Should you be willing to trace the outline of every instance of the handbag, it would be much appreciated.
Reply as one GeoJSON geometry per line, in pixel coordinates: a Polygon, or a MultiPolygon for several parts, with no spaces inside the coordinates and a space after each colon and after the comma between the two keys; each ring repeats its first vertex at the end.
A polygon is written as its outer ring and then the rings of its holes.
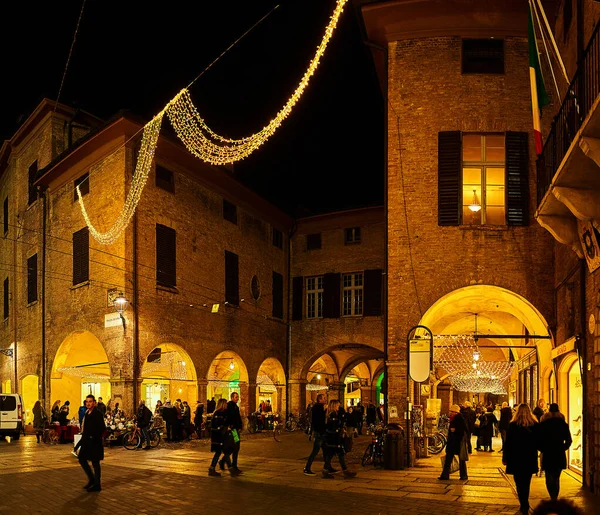
{"type": "MultiPolygon", "coordinates": [[[[451,473],[455,472],[459,470],[459,461],[457,456],[453,455],[449,473],[451,473]]],[[[442,455],[444,456],[440,456],[440,459],[442,467],[442,470],[445,464],[446,459],[446,455],[442,455]]]]}
{"type": "Polygon", "coordinates": [[[460,446],[459,455],[458,455],[460,460],[463,461],[467,461],[469,460],[468,447],[468,438],[467,434],[465,434],[461,442],[460,446]]]}
{"type": "Polygon", "coordinates": [[[481,423],[479,418],[478,417],[475,421],[474,426],[477,428],[479,428],[481,423]]]}
{"type": "Polygon", "coordinates": [[[226,431],[223,436],[223,438],[222,449],[225,454],[229,454],[233,452],[235,449],[235,441],[234,436],[231,431],[226,431]]]}

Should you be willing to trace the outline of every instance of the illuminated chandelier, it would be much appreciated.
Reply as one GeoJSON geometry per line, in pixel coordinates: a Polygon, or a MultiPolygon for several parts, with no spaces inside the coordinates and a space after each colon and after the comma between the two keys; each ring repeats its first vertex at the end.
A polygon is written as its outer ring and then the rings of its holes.
{"type": "Polygon", "coordinates": [[[344,7],[348,0],[337,0],[336,6],[314,56],[296,89],[286,103],[269,124],[253,135],[240,139],[229,139],[219,135],[208,127],[192,102],[188,89],[184,88],[145,126],[134,177],[123,208],[113,225],[105,232],[100,232],[92,223],[87,213],[78,185],[77,192],[81,211],[91,234],[95,240],[102,244],[111,244],[118,238],[128,225],[138,204],[152,164],[163,117],[166,112],[178,136],[191,153],[202,160],[215,165],[235,162],[247,157],[265,142],[280,126],[288,116],[303,94],[312,76],[315,72],[332,36],[344,7]]]}

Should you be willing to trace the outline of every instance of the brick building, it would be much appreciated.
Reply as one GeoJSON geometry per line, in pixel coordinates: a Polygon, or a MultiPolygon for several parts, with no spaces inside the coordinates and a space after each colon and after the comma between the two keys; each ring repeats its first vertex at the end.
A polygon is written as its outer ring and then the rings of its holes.
{"type": "MultiPolygon", "coordinates": [[[[430,379],[432,396],[441,398],[443,411],[456,400],[526,402],[533,406],[538,398],[558,402],[574,425],[573,435],[585,414],[597,414],[599,399],[585,394],[585,388],[598,392],[597,380],[592,375],[592,338],[586,338],[583,320],[597,312],[598,288],[588,274],[584,290],[578,283],[584,277],[581,248],[578,255],[551,240],[538,205],[544,194],[539,181],[532,128],[527,29],[528,2],[513,1],[477,2],[424,0],[419,2],[401,1],[356,2],[387,104],[387,279],[388,303],[387,336],[388,402],[406,412],[406,384],[407,333],[411,327],[421,323],[440,336],[433,341],[439,346],[453,344],[458,351],[456,335],[467,334],[486,362],[514,364],[504,396],[478,393],[459,388],[443,367],[437,367],[430,379]]],[[[569,467],[590,487],[593,483],[592,446],[598,455],[598,428],[587,422],[588,438],[574,445],[569,455],[569,467]]],[[[580,17],[581,40],[589,41],[597,24],[598,5],[585,1],[588,18],[580,17]]],[[[579,187],[598,199],[591,186],[598,167],[590,159],[579,187]]],[[[411,383],[409,394],[416,404],[426,404],[420,393],[430,392],[411,383]]],[[[561,37],[565,46],[577,36],[565,33],[561,37]]],[[[597,104],[598,89],[591,93],[589,104],[597,104]]],[[[549,2],[552,23],[557,2],[549,2]]],[[[597,50],[594,79],[590,79],[597,89],[597,50]]],[[[577,235],[571,237],[574,248],[580,247],[577,235]]],[[[555,98],[552,108],[557,110],[561,102],[555,98]]],[[[574,3],[560,2],[559,9],[574,3]]],[[[548,109],[543,120],[552,120],[548,109]]],[[[550,216],[566,214],[549,212],[550,216]]]]}
{"type": "Polygon", "coordinates": [[[270,400],[276,412],[299,411],[306,401],[306,386],[318,368],[331,395],[343,395],[344,381],[355,383],[347,395],[358,402],[362,390],[368,398],[374,377],[381,377],[383,336],[381,292],[384,222],[381,206],[295,221],[237,182],[226,168],[209,166],[190,155],[173,137],[161,135],[149,179],[130,225],[116,242],[104,246],[94,240],[81,213],[76,191],[78,185],[91,223],[102,232],[111,227],[127,200],[144,122],[123,113],[106,122],[44,99],[2,151],[0,189],[4,203],[4,240],[0,250],[4,267],[4,323],[0,347],[11,351],[13,356],[0,356],[0,383],[3,391],[21,391],[28,414],[36,399],[44,399],[48,408],[57,400],[77,406],[88,391],[129,411],[139,398],[152,405],[165,398],[195,401],[229,396],[232,391],[240,391],[242,413],[254,411],[261,400],[270,400]],[[122,295],[130,304],[121,316],[115,311],[114,300],[122,295]],[[319,249],[306,242],[307,234],[318,235],[319,249]],[[318,299],[309,314],[307,298],[318,299]],[[325,297],[318,289],[325,278],[325,297]],[[293,302],[296,316],[287,315],[293,302]],[[296,297],[288,295],[293,281],[296,297]],[[292,395],[288,402],[288,376],[292,395]]]}

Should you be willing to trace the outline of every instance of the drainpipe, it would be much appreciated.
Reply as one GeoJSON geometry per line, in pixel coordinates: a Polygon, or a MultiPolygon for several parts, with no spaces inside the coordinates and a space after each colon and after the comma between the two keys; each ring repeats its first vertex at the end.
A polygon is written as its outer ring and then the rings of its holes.
{"type": "Polygon", "coordinates": [[[41,267],[41,401],[43,406],[45,406],[46,392],[46,262],[47,240],[47,214],[48,216],[46,190],[41,192],[43,211],[42,244],[41,267]]]}
{"type": "Polygon", "coordinates": [[[286,333],[286,415],[292,412],[291,411],[291,389],[289,381],[290,381],[292,354],[292,333],[290,312],[291,308],[291,258],[292,246],[291,244],[292,238],[297,229],[297,225],[294,220],[294,225],[288,233],[288,248],[287,271],[287,289],[288,293],[287,298],[286,333]]]}
{"type": "MultiPolygon", "coordinates": [[[[13,357],[15,382],[12,391],[18,393],[20,392],[20,387],[18,379],[18,369],[17,364],[18,360],[17,327],[17,320],[16,311],[18,303],[17,302],[17,277],[16,266],[12,278],[12,285],[9,283],[9,316],[12,315],[12,319],[14,331],[14,336],[13,357]],[[10,294],[12,288],[13,295],[10,294]]],[[[20,226],[13,244],[13,263],[17,264],[17,242],[20,236],[20,226]]]]}
{"type": "Polygon", "coordinates": [[[133,216],[133,308],[134,314],[133,341],[133,375],[133,405],[134,413],[137,409],[138,379],[139,329],[139,316],[138,301],[139,297],[138,290],[138,251],[137,244],[138,220],[137,209],[133,216]]]}

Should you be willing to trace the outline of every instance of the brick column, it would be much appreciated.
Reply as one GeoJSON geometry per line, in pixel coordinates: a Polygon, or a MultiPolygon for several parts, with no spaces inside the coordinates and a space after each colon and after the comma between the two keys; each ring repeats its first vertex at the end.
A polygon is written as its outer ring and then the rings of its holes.
{"type": "Polygon", "coordinates": [[[200,402],[204,403],[206,410],[206,404],[208,400],[207,397],[207,391],[208,381],[205,379],[201,379],[197,380],[197,392],[198,390],[197,398],[200,402]]]}
{"type": "Polygon", "coordinates": [[[289,402],[289,407],[292,413],[298,413],[305,411],[307,403],[306,398],[306,389],[307,379],[289,379],[288,382],[287,387],[289,402]]]}

